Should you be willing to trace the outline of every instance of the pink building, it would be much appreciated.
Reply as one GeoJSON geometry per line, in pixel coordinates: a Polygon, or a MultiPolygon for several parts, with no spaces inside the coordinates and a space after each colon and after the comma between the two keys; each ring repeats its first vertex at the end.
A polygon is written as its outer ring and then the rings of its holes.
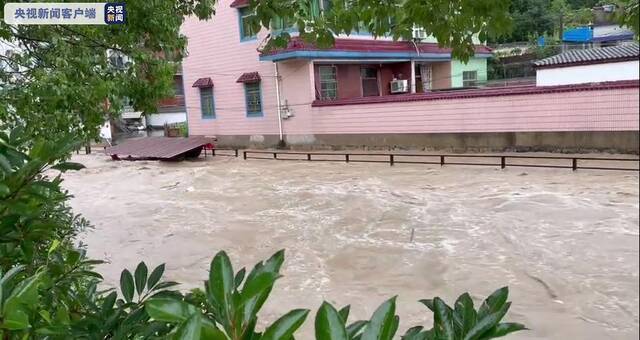
{"type": "Polygon", "coordinates": [[[242,19],[249,14],[248,0],[218,1],[215,19],[203,22],[189,17],[182,28],[189,39],[188,56],[183,63],[185,96],[190,135],[217,136],[221,145],[248,146],[274,146],[281,140],[293,146],[449,148],[459,149],[552,148],[611,148],[634,152],[638,151],[638,81],[539,88],[532,86],[486,89],[481,87],[487,78],[486,61],[492,51],[478,43],[475,56],[467,64],[452,59],[449,50],[440,48],[428,38],[419,43],[377,39],[361,34],[337,38],[334,48],[319,49],[294,37],[287,48],[268,53],[259,52],[269,32],[266,28],[255,34],[242,19]]]}

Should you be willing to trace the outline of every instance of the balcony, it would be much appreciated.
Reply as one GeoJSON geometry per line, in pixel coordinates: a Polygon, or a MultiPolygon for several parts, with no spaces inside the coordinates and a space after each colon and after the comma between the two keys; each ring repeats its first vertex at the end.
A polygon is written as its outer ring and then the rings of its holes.
{"type": "Polygon", "coordinates": [[[167,98],[162,99],[158,104],[158,108],[177,107],[184,107],[185,105],[185,99],[184,95],[175,95],[175,96],[167,98]]]}

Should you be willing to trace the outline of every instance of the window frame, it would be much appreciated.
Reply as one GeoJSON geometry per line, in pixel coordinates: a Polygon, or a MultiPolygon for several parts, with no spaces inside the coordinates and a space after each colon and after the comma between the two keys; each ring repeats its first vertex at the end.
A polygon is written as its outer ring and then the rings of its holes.
{"type": "Polygon", "coordinates": [[[462,83],[463,87],[476,87],[478,84],[478,71],[476,70],[468,70],[462,72],[462,83]],[[468,75],[473,73],[474,77],[475,78],[467,78],[467,74],[468,75]]]}
{"type": "Polygon", "coordinates": [[[200,106],[201,112],[201,119],[216,119],[215,104],[214,94],[213,91],[213,87],[203,87],[199,89],[200,106]],[[209,92],[210,96],[211,112],[205,112],[205,100],[209,95],[204,92],[209,92]]]}
{"type": "Polygon", "coordinates": [[[337,71],[337,67],[334,65],[318,65],[318,74],[320,89],[320,100],[338,100],[338,90],[337,71]],[[323,91],[327,91],[323,88],[323,84],[327,84],[332,83],[336,87],[332,90],[334,93],[334,97],[332,98],[324,95],[323,91]],[[333,81],[323,81],[323,69],[331,69],[334,77],[333,81]]]}
{"type": "Polygon", "coordinates": [[[183,80],[181,75],[178,75],[174,76],[174,96],[184,96],[185,93],[184,88],[183,80]]]}
{"type": "Polygon", "coordinates": [[[253,34],[251,35],[246,35],[244,24],[244,18],[254,15],[254,13],[250,11],[249,7],[242,7],[237,9],[238,11],[239,33],[241,42],[257,40],[257,36],[258,32],[253,32],[253,34]]]}
{"type": "Polygon", "coordinates": [[[287,22],[288,21],[281,17],[274,17],[270,22],[270,29],[272,33],[281,33],[285,32],[290,33],[297,32],[297,30],[296,23],[292,21],[292,22],[287,23],[287,22]],[[276,27],[276,23],[277,23],[280,27],[276,27]]]}
{"type": "MultiPolygon", "coordinates": [[[[245,98],[246,116],[247,118],[262,117],[264,116],[264,111],[262,94],[261,83],[259,82],[255,82],[251,83],[244,83],[244,92],[245,98]],[[250,102],[249,97],[250,91],[254,91],[253,86],[257,92],[257,96],[259,108],[259,111],[250,111],[250,102]]],[[[254,94],[251,95],[254,96],[254,94]]]]}
{"type": "MultiPolygon", "coordinates": [[[[325,13],[331,11],[333,7],[333,4],[331,0],[312,0],[311,3],[311,11],[313,17],[321,17],[325,15],[325,13]]],[[[369,32],[367,27],[365,27],[363,22],[359,22],[357,26],[350,34],[352,35],[367,36],[371,36],[371,33],[369,32]]],[[[349,4],[347,1],[343,1],[343,5],[345,9],[349,9],[349,4]]]]}
{"type": "Polygon", "coordinates": [[[360,67],[360,77],[361,93],[362,97],[370,97],[381,96],[382,94],[380,83],[380,77],[379,68],[372,66],[368,66],[364,65],[360,67]],[[376,95],[365,95],[364,91],[365,91],[364,81],[367,80],[371,81],[371,80],[375,79],[376,83],[377,93],[376,95]],[[376,76],[375,78],[367,77],[363,77],[363,72],[366,68],[367,69],[375,70],[376,76]]]}

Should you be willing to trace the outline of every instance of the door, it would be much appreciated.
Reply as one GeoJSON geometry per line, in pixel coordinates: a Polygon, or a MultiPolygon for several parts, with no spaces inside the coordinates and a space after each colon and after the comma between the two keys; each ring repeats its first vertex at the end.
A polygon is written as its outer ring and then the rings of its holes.
{"type": "Polygon", "coordinates": [[[380,90],[378,78],[378,69],[374,67],[361,67],[361,73],[362,93],[363,97],[372,96],[380,96],[380,90]]]}
{"type": "Polygon", "coordinates": [[[430,64],[420,64],[420,70],[422,85],[423,92],[427,92],[431,91],[432,87],[432,68],[430,64]]]}

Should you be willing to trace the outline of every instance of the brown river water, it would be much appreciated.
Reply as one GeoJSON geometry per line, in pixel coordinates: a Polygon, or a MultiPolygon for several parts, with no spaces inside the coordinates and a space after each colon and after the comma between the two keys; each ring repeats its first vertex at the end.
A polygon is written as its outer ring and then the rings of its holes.
{"type": "MultiPolygon", "coordinates": [[[[352,304],[352,317],[368,318],[380,302],[396,294],[402,330],[417,324],[430,325],[432,317],[418,299],[439,296],[450,302],[467,290],[477,301],[503,285],[510,286],[513,305],[505,320],[525,323],[532,330],[514,335],[511,339],[639,339],[639,173],[510,168],[402,165],[288,162],[223,158],[177,163],[151,162],[113,162],[101,155],[81,155],[74,158],[88,168],[65,175],[65,187],[73,194],[72,207],[96,225],[80,237],[88,246],[89,256],[110,261],[99,268],[109,286],[117,284],[122,268],[133,268],[142,259],[150,266],[167,263],[166,278],[181,282],[183,290],[203,285],[211,258],[219,250],[227,250],[237,270],[266,258],[281,248],[287,249],[283,274],[261,314],[264,323],[294,308],[318,308],[324,299],[338,305],[352,304]]],[[[313,314],[302,329],[300,338],[313,338],[313,314]]]]}

